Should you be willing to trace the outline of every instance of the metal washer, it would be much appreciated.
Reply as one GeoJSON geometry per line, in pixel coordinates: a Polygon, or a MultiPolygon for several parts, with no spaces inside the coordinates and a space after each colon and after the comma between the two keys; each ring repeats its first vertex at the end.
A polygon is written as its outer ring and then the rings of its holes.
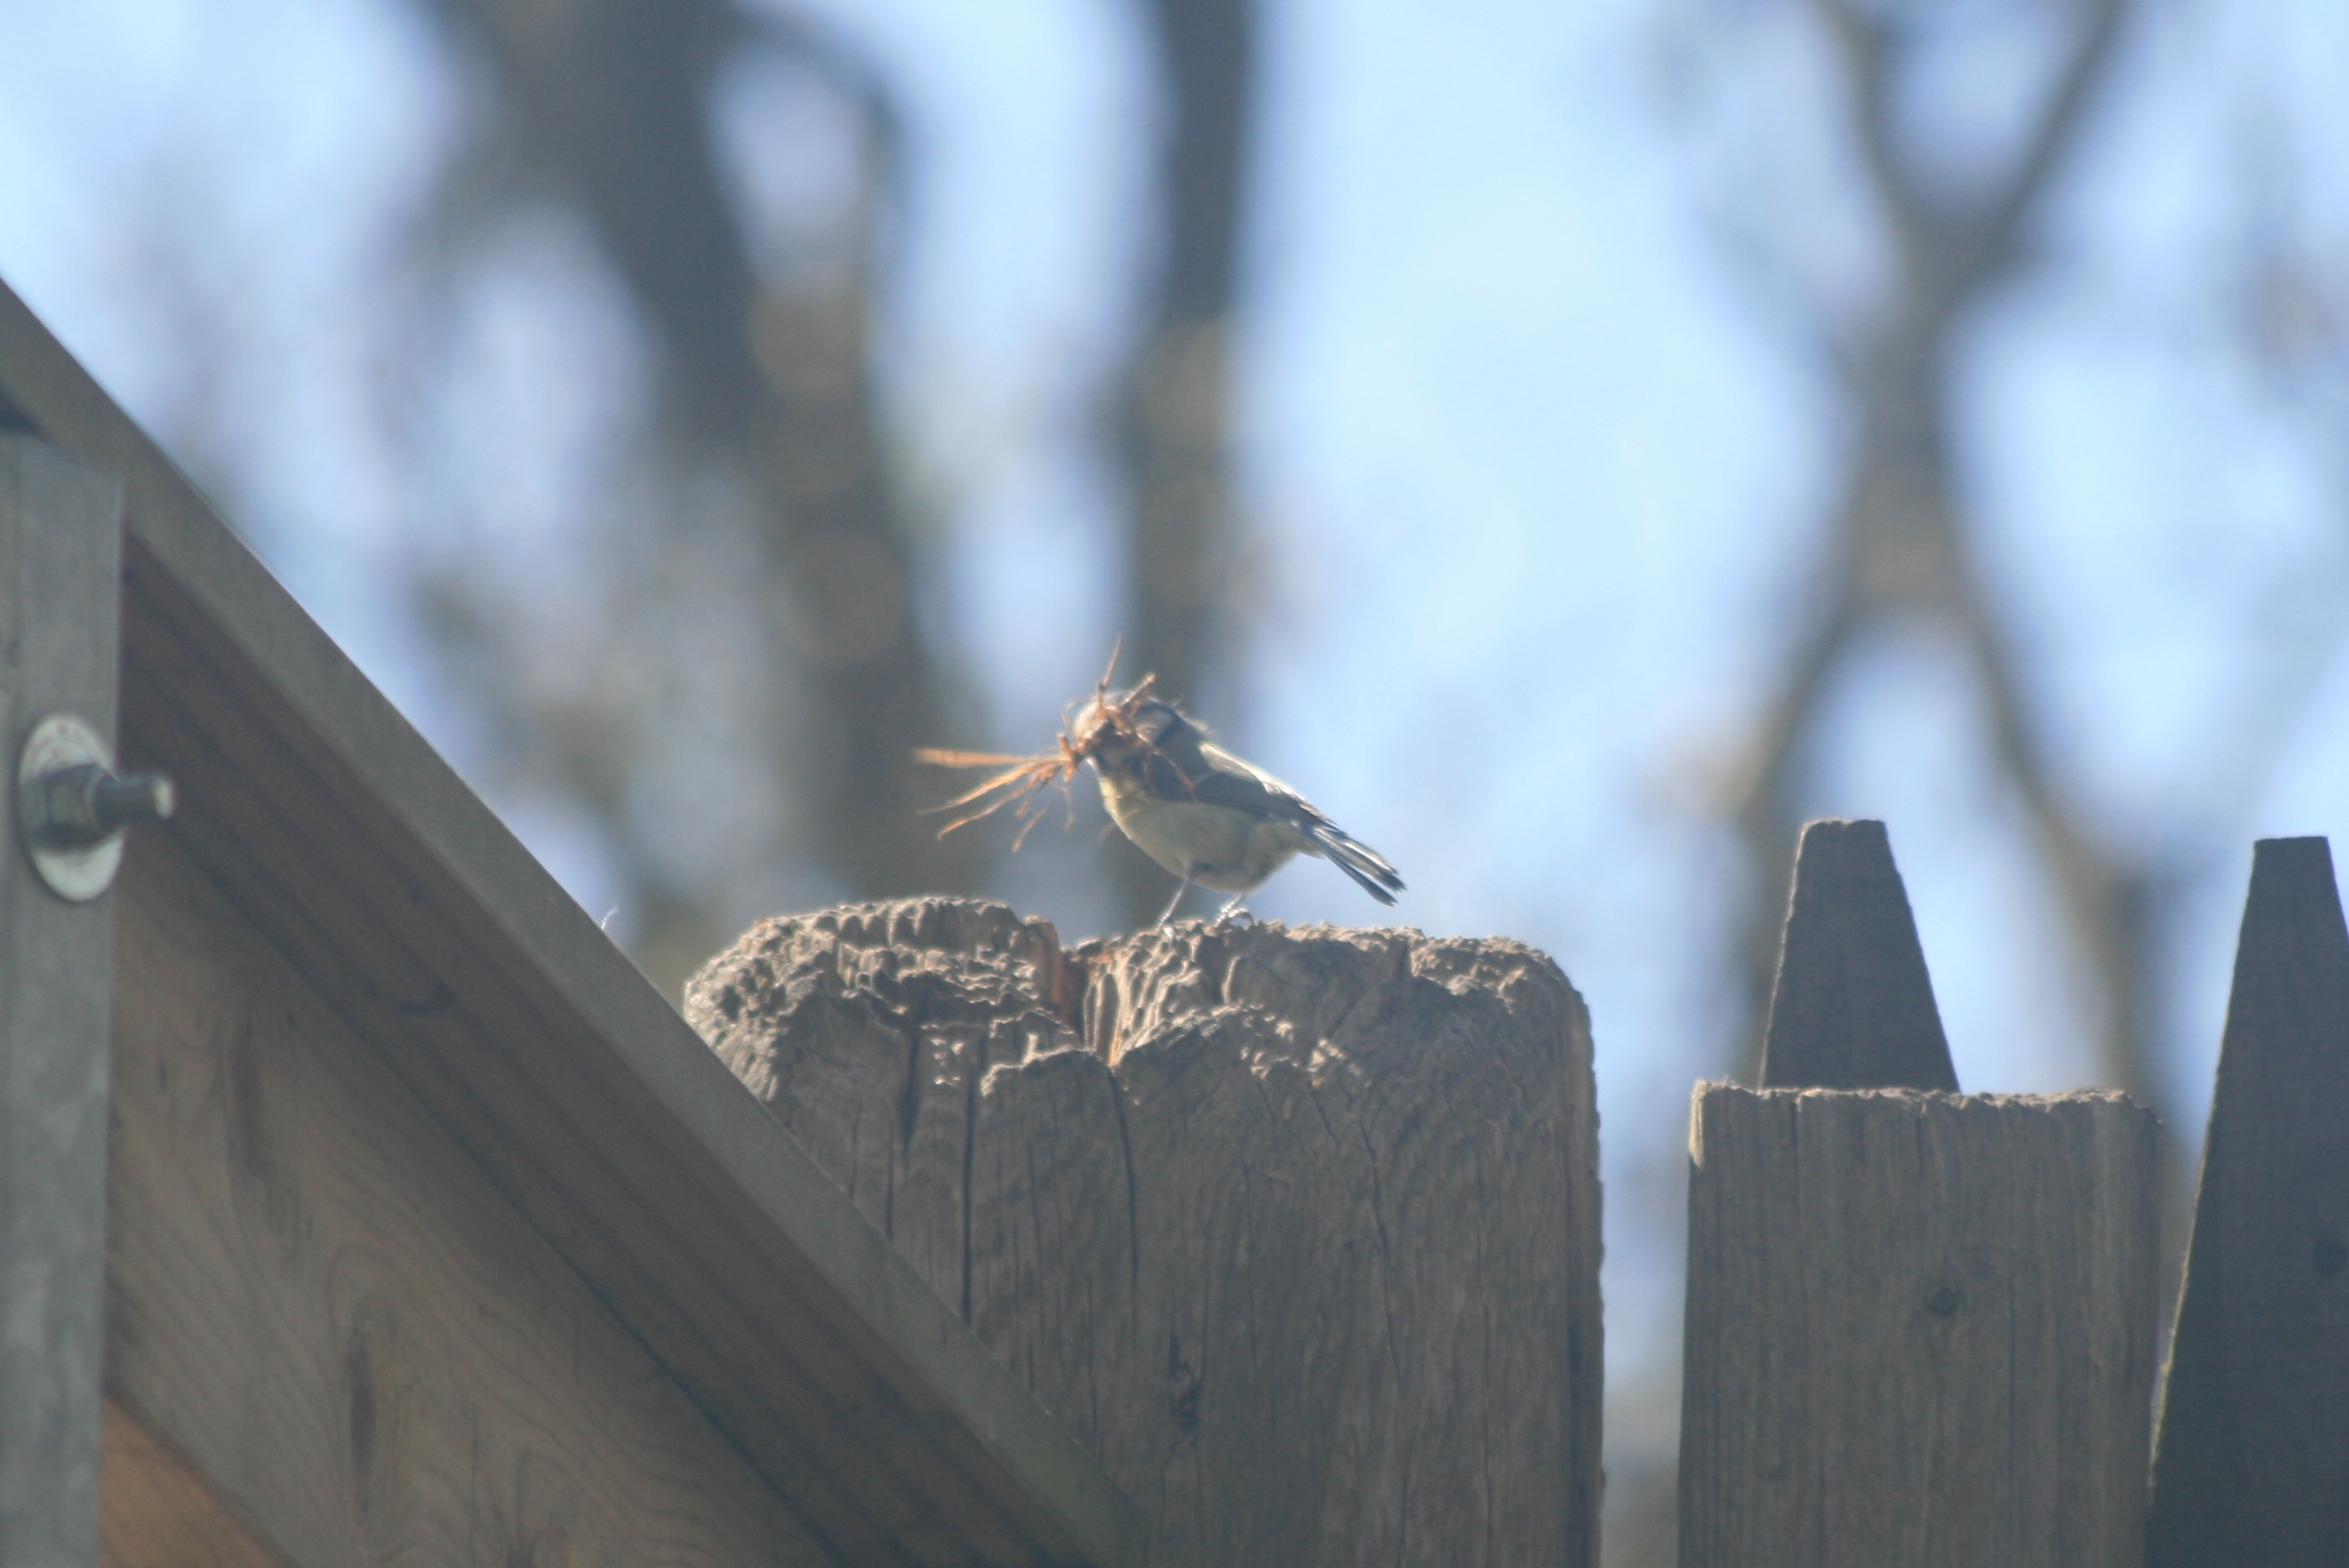
{"type": "Polygon", "coordinates": [[[41,843],[35,814],[40,779],[52,773],[90,763],[110,771],[112,763],[106,743],[93,727],[75,714],[61,711],[44,717],[33,728],[21,753],[17,777],[19,836],[37,873],[54,892],[71,902],[87,903],[109,890],[122,860],[125,835],[119,831],[87,846],[62,846],[41,843]]]}

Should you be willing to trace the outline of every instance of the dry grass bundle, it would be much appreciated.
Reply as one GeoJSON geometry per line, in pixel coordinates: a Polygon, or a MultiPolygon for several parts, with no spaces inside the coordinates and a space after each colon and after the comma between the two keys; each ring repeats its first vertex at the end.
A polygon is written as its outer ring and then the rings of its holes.
{"type": "Polygon", "coordinates": [[[953,820],[939,830],[939,838],[1009,805],[1022,824],[1012,846],[1016,851],[1049,804],[1040,793],[1050,786],[1059,785],[1073,822],[1073,809],[1067,788],[1081,764],[1106,745],[1120,741],[1148,746],[1133,722],[1155,678],[1148,675],[1113,699],[1109,689],[1119,655],[1114,649],[1092,699],[1081,706],[1071,705],[1054,749],[1026,757],[936,748],[918,748],[914,755],[918,763],[951,768],[991,767],[1001,770],[965,793],[929,810],[954,810],[985,801],[953,820]]]}

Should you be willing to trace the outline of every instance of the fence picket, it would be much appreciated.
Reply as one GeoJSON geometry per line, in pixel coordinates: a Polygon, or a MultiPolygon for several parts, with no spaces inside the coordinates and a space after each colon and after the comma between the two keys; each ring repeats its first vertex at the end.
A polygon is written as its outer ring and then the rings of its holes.
{"type": "Polygon", "coordinates": [[[1882,821],[1821,820],[1806,824],[1800,840],[1762,1061],[1761,1082],[1765,1088],[1909,1088],[1956,1091],[1959,1088],[1910,908],[1882,821]]]}
{"type": "Polygon", "coordinates": [[[2349,943],[2326,840],[2301,838],[2259,841],[2242,922],[2154,1466],[2147,1559],[2150,1568],[2214,1568],[2220,1564],[2349,1563],[2349,943]]]}

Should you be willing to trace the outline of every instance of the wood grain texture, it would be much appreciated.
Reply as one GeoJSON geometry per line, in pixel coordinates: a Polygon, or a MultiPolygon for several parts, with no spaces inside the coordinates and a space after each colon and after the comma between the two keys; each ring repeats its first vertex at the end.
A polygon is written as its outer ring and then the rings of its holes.
{"type": "Polygon", "coordinates": [[[319,1568],[334,1563],[829,1564],[834,1563],[637,1342],[323,999],[163,836],[133,844],[121,883],[107,1378],[121,1420],[113,1458],[143,1462],[106,1480],[109,1558],[128,1568],[164,1568],[198,1538],[169,1515],[212,1521],[220,1544],[319,1568]]]}
{"type": "Polygon", "coordinates": [[[1433,940],[1405,932],[1184,925],[1063,952],[1049,926],[978,901],[915,900],[761,923],[688,986],[688,1017],[988,1345],[1093,1451],[1149,1519],[1154,1568],[1595,1563],[1601,1357],[1596,1134],[1586,1013],[1553,964],[1515,943],[1433,940]]]}
{"type": "Polygon", "coordinates": [[[0,768],[6,781],[0,797],[0,1564],[79,1565],[94,1562],[98,1548],[102,1324],[105,1260],[109,1006],[114,930],[110,901],[68,904],[38,877],[19,841],[16,781],[19,755],[35,723],[54,711],[74,711],[109,738],[115,725],[120,538],[120,487],[43,441],[21,432],[0,430],[0,768]]]}
{"type": "Polygon", "coordinates": [[[1682,1568],[2134,1568],[2141,1562],[2158,1234],[2158,1124],[2120,1095],[2097,1090],[2054,1097],[1959,1096],[1917,1091],[1759,1090],[1701,1083],[1694,1102],[1679,1535],[1682,1568]]]}
{"type": "Polygon", "coordinates": [[[2147,1557],[2153,1568],[2225,1568],[2349,1563],[2349,943],[2326,841],[2308,838],[2260,841],[2243,916],[2180,1304],[2165,1385],[2147,1557]]]}
{"type": "Polygon", "coordinates": [[[1882,821],[1820,820],[1806,824],[1800,840],[1764,1044],[1760,1079],[1764,1088],[1906,1088],[1955,1091],[1959,1088],[1912,915],[1882,821]]]}

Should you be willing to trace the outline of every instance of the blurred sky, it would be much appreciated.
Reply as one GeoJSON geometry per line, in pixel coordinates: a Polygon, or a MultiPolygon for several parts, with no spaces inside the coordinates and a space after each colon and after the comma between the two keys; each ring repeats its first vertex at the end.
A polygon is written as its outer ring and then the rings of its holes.
{"type": "MultiPolygon", "coordinates": [[[[1265,539],[1244,702],[1207,717],[1405,871],[1403,919],[1434,932],[1517,935],[1556,954],[1593,1006],[1609,1185],[1610,1377],[1634,1379],[1676,1353],[1682,1146],[1689,1083],[1733,1062],[1734,845],[1709,813],[1763,693],[1843,455],[1837,395],[1703,218],[1746,181],[1800,234],[1817,286],[1863,296],[1881,262],[1824,108],[1816,44],[1793,8],[1713,0],[1298,0],[1269,7],[1242,393],[1246,496],[1265,539]]],[[[1960,443],[1985,558],[2068,785],[2119,843],[2160,845],[2183,867],[2168,1010],[2173,1109],[2198,1138],[2253,835],[2349,832],[2349,669],[2333,630],[2349,618],[2349,403],[2338,362],[2282,380],[2257,373],[2231,315],[2248,222],[2276,212],[2339,277],[2349,256],[2349,15],[2337,0],[2162,0],[2142,14],[2028,285],[1995,301],[1967,355],[1960,443]]],[[[455,548],[512,562],[553,548],[600,477],[594,454],[640,404],[645,349],[574,235],[555,224],[507,230],[464,299],[440,418],[465,437],[447,474],[406,474],[380,419],[377,342],[399,242],[464,107],[440,40],[402,0],[0,0],[0,272],[131,410],[196,464],[287,584],[461,768],[481,748],[386,583],[402,551],[455,548]]],[[[885,388],[954,583],[939,614],[984,677],[1004,745],[1041,744],[1113,638],[1108,494],[1092,406],[1128,333],[1154,108],[1134,19],[1110,0],[838,0],[811,5],[880,62],[906,114],[912,171],[885,336],[885,388]]],[[[2089,1030],[2014,802],[1986,761],[1977,697],[1948,646],[1923,632],[1888,634],[1839,686],[1811,793],[1813,812],[1888,819],[1966,1087],[2037,1092],[2083,1082],[2089,1030]]],[[[2031,7],[1987,2],[1935,85],[1948,120],[1918,132],[1960,179],[2031,76],[2031,7]]],[[[789,106],[750,74],[728,98],[747,198],[828,177],[823,147],[789,151],[789,106]]],[[[545,802],[511,801],[517,827],[595,914],[612,892],[583,830],[545,802]]],[[[1369,918],[1353,887],[1310,863],[1278,877],[1251,906],[1288,920],[1369,918]]],[[[1090,909],[1013,865],[1005,887],[1027,905],[1081,923],[1090,909]]]]}

